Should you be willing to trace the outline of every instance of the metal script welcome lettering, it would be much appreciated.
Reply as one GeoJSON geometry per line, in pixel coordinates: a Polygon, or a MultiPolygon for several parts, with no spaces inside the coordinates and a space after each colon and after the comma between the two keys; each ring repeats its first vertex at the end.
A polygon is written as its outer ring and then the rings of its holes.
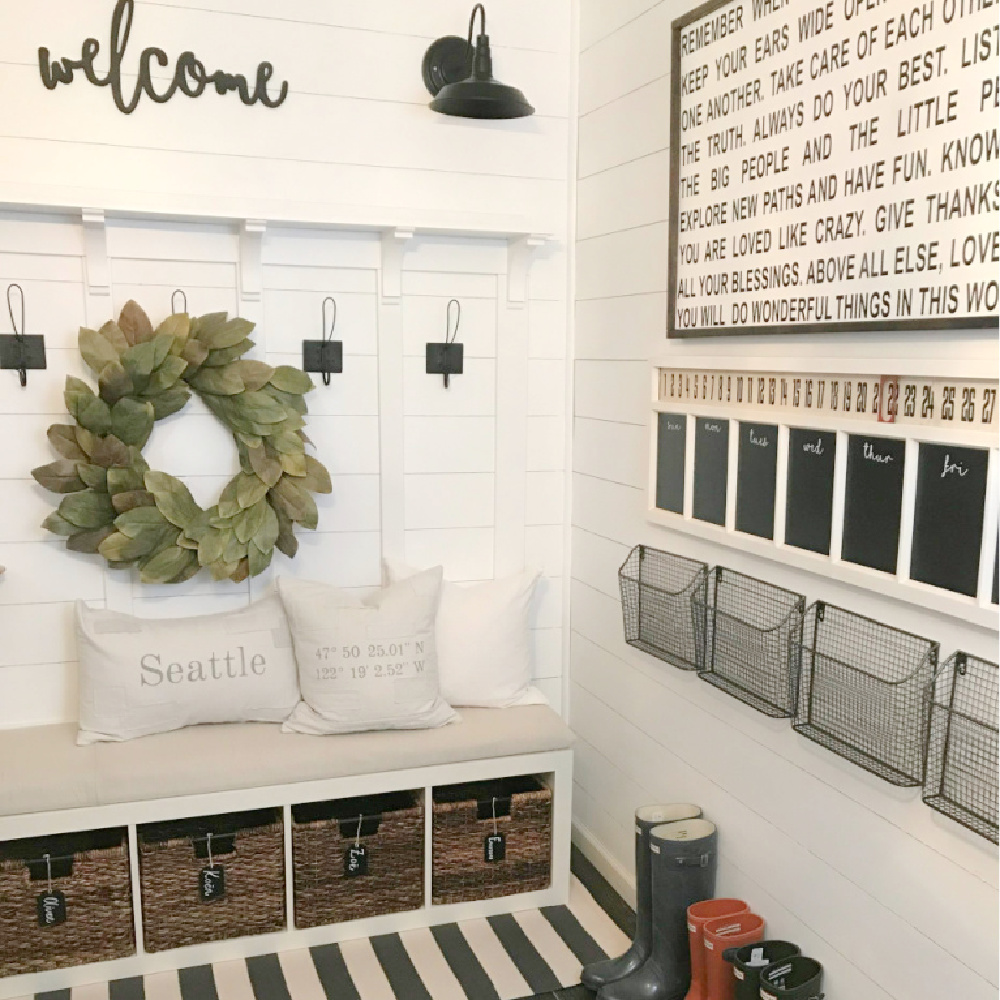
{"type": "Polygon", "coordinates": [[[145,48],[140,57],[137,83],[128,100],[122,92],[122,65],[131,29],[134,12],[134,0],[118,0],[112,16],[110,39],[110,68],[106,77],[99,76],[93,67],[101,46],[96,38],[89,38],[82,44],[80,59],[67,58],[52,60],[48,48],[39,47],[39,67],[44,87],[53,91],[59,83],[72,83],[75,70],[81,70],[93,85],[101,87],[110,86],[116,106],[127,115],[134,111],[144,91],[155,103],[164,103],[170,100],[178,90],[192,98],[199,97],[210,83],[220,95],[235,91],[246,106],[260,103],[269,108],[277,108],[288,96],[288,82],[282,82],[278,95],[273,98],[268,94],[267,86],[274,72],[272,64],[266,61],[258,64],[253,92],[244,74],[228,74],[222,70],[209,74],[204,64],[190,51],[183,52],[177,60],[172,81],[167,89],[160,94],[154,89],[151,74],[154,59],[161,68],[169,64],[167,53],[156,47],[145,48]]]}

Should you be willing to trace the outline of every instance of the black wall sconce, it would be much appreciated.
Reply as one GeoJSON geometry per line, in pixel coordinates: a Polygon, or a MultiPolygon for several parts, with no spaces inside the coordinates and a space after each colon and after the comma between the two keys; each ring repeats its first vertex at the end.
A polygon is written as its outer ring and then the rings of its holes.
{"type": "Polygon", "coordinates": [[[27,387],[27,370],[44,370],[47,366],[44,340],[41,335],[25,336],[25,299],[23,290],[20,285],[13,283],[7,287],[7,302],[13,334],[0,335],[0,370],[17,370],[21,387],[27,387]],[[15,320],[13,298],[15,289],[20,295],[20,325],[15,320]]]}
{"type": "Polygon", "coordinates": [[[307,340],[303,342],[303,368],[304,372],[321,373],[323,384],[328,387],[331,383],[331,373],[339,374],[343,372],[343,342],[332,340],[337,320],[337,305],[333,296],[327,296],[322,303],[322,340],[307,340]],[[327,333],[327,305],[332,305],[332,320],[327,333]]]}
{"type": "Polygon", "coordinates": [[[429,108],[442,114],[475,119],[509,119],[530,116],[535,110],[520,90],[493,79],[489,37],[486,33],[484,5],[478,4],[472,9],[467,40],[454,36],[446,36],[433,42],[425,54],[422,69],[425,86],[434,97],[429,108]],[[481,19],[481,28],[473,49],[473,29],[477,12],[481,19]]]}
{"type": "Polygon", "coordinates": [[[453,299],[448,302],[446,314],[446,340],[442,343],[427,342],[426,347],[426,373],[443,375],[443,381],[445,389],[449,387],[451,375],[463,374],[464,362],[464,345],[456,342],[461,316],[461,306],[459,300],[453,299]],[[454,331],[451,330],[452,306],[456,307],[456,317],[454,331]]]}

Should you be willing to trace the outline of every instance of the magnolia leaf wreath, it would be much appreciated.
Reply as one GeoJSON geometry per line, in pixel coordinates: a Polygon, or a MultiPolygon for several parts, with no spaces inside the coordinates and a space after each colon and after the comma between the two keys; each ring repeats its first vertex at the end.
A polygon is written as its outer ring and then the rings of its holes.
{"type": "Polygon", "coordinates": [[[65,539],[70,551],[101,554],[113,568],[138,565],[143,583],[182,583],[207,567],[216,580],[242,581],[266,570],[276,547],[291,558],[297,551],[294,523],[315,530],[319,517],[313,493],[331,493],[330,474],[320,462],[305,453],[305,395],[314,385],[302,370],[242,358],[252,347],[253,322],[219,313],[191,318],[185,313],[171,315],[155,329],[139,304],[129,300],[117,322],[108,322],[99,331],[80,329],[80,354],[98,378],[99,393],[77,378],[67,377],[64,401],[76,424],[53,424],[46,434],[61,459],[31,472],[38,483],[52,492],[67,495],[42,526],[65,539]],[[194,391],[233,435],[242,469],[223,490],[216,506],[203,510],[180,480],[150,468],[141,454],[156,422],[182,410],[194,391]]]}

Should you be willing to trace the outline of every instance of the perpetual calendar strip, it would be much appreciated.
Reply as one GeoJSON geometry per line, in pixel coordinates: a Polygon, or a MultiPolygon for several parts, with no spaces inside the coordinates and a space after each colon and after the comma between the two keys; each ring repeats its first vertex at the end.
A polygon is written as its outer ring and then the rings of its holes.
{"type": "Polygon", "coordinates": [[[998,384],[996,380],[914,378],[887,374],[845,374],[692,369],[658,368],[658,399],[661,404],[710,405],[720,410],[746,415],[747,419],[816,414],[879,425],[921,426],[953,429],[958,432],[994,432],[998,425],[997,400],[998,384]]]}

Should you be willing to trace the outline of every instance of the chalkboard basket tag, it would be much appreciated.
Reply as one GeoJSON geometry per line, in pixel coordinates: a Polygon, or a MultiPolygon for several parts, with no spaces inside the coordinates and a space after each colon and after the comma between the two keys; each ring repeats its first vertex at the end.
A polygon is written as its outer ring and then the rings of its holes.
{"type": "Polygon", "coordinates": [[[806,613],[801,642],[802,658],[801,680],[793,729],[897,787],[923,785],[926,758],[928,698],[938,665],[939,643],[826,603],[817,602],[806,613]]]}
{"type": "Polygon", "coordinates": [[[367,846],[361,845],[352,845],[345,851],[344,864],[344,876],[351,878],[367,875],[369,871],[369,858],[367,846]]]}
{"type": "Polygon", "coordinates": [[[923,799],[926,804],[996,844],[1000,843],[996,775],[998,756],[998,709],[1000,705],[999,664],[962,652],[955,652],[941,667],[935,680],[930,712],[930,728],[923,799]]]}
{"type": "Polygon", "coordinates": [[[205,836],[206,851],[209,864],[199,870],[198,885],[199,901],[204,902],[210,902],[226,898],[226,887],[225,870],[223,866],[216,863],[213,857],[212,844],[213,833],[209,832],[205,836]]]}
{"type": "Polygon", "coordinates": [[[801,666],[801,644],[805,599],[802,595],[721,566],[711,574],[707,604],[696,608],[695,621],[704,623],[704,668],[700,674],[702,679],[765,715],[774,718],[789,718],[795,713],[801,666]]]}
{"type": "Polygon", "coordinates": [[[696,620],[696,604],[703,615],[707,597],[708,564],[642,545],[634,547],[619,570],[619,583],[622,603],[625,640],[629,644],[680,669],[699,670],[702,662],[703,623],[696,620]]]}
{"type": "Polygon", "coordinates": [[[506,835],[501,833],[489,834],[484,840],[484,860],[489,863],[493,863],[505,860],[506,856],[506,835]]]}
{"type": "Polygon", "coordinates": [[[36,902],[37,919],[39,927],[46,928],[57,926],[66,922],[67,918],[67,904],[65,894],[60,890],[53,888],[52,880],[53,876],[53,859],[49,854],[45,854],[42,859],[45,863],[47,887],[46,891],[38,895],[36,902]]]}
{"type": "MultiPolygon", "coordinates": [[[[493,831],[484,838],[484,861],[488,863],[496,863],[506,860],[506,834],[499,832],[497,817],[498,813],[497,806],[498,799],[496,795],[491,798],[491,807],[490,814],[492,819],[493,831]]],[[[500,811],[502,815],[510,815],[510,798],[504,797],[500,811]]],[[[477,808],[477,814],[481,811],[477,808]]]]}
{"type": "Polygon", "coordinates": [[[344,856],[344,878],[352,878],[364,876],[369,873],[369,854],[367,846],[360,843],[363,830],[364,816],[359,816],[358,818],[355,836],[355,842],[346,849],[344,856]]]}

